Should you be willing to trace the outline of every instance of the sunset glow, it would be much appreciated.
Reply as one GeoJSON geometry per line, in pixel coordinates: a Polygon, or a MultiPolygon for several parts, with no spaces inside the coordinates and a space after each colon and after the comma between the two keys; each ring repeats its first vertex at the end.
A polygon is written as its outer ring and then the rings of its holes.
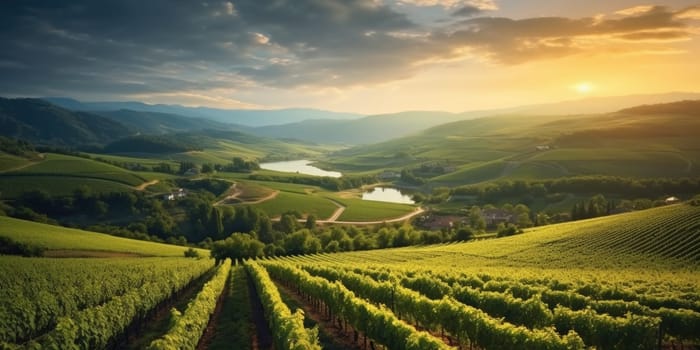
{"type": "Polygon", "coordinates": [[[451,112],[553,102],[584,97],[663,93],[673,91],[700,92],[700,72],[696,63],[700,53],[700,7],[696,1],[676,0],[653,3],[634,0],[571,2],[544,0],[525,2],[513,0],[369,0],[339,1],[281,0],[274,6],[261,6],[256,0],[237,0],[213,2],[150,2],[148,7],[137,1],[114,2],[107,17],[98,2],[76,1],[65,9],[51,3],[4,2],[0,16],[8,29],[0,33],[5,48],[0,55],[0,94],[8,96],[69,96],[85,100],[137,100],[146,102],[247,109],[303,107],[368,114],[415,110],[443,110],[451,112]]]}
{"type": "Polygon", "coordinates": [[[575,90],[580,93],[582,94],[586,94],[592,91],[593,90],[593,86],[591,83],[587,82],[583,82],[576,85],[575,86],[575,90]]]}

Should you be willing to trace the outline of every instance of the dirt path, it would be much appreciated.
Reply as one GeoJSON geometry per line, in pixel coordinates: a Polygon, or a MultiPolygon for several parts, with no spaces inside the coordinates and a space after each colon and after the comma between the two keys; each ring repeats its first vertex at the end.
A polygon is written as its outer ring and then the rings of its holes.
{"type": "Polygon", "coordinates": [[[319,222],[323,223],[336,222],[337,220],[342,214],[345,211],[346,207],[337,201],[331,200],[334,204],[338,207],[334,212],[328,219],[319,221],[319,222]]]}
{"type": "Polygon", "coordinates": [[[159,180],[155,179],[157,180],[152,180],[141,184],[135,187],[135,189],[139,191],[143,191],[149,186],[154,185],[159,183],[159,180]]]}
{"type": "Polygon", "coordinates": [[[228,278],[230,278],[230,273],[221,294],[217,299],[217,303],[215,307],[214,313],[211,315],[208,323],[196,348],[198,350],[204,350],[208,349],[215,335],[215,332],[220,319],[224,304],[224,300],[229,293],[230,286],[228,278]]]}
{"type": "Polygon", "coordinates": [[[418,207],[412,212],[403,216],[396,218],[383,220],[373,221],[317,221],[317,223],[334,223],[338,224],[359,225],[372,225],[386,223],[400,222],[405,221],[426,211],[422,207],[418,207]]]}
{"type": "Polygon", "coordinates": [[[248,276],[247,281],[251,307],[252,311],[252,319],[255,326],[255,331],[252,336],[253,349],[272,350],[273,348],[273,337],[266,320],[264,316],[264,310],[259,296],[252,279],[248,276]]]}
{"type": "Polygon", "coordinates": [[[151,310],[146,318],[135,323],[130,326],[120,340],[115,344],[115,348],[122,349],[142,349],[148,346],[151,342],[164,334],[168,330],[171,319],[171,309],[175,308],[183,312],[186,308],[189,302],[193,299],[215,272],[217,270],[213,269],[205,273],[194,281],[181,290],[175,293],[171,298],[157,306],[154,310],[151,310]]]}
{"type": "Polygon", "coordinates": [[[222,199],[218,201],[213,204],[214,206],[218,206],[224,204],[226,201],[237,198],[242,192],[241,190],[236,189],[236,183],[235,183],[231,185],[231,187],[227,191],[232,193],[226,196],[222,199]]]}
{"type": "MultiPolygon", "coordinates": [[[[245,204],[243,205],[258,204],[276,198],[280,191],[276,190],[265,197],[252,201],[241,201],[235,204],[245,204]]],[[[227,201],[238,198],[243,192],[243,191],[235,189],[235,184],[230,188],[235,190],[233,193],[214,203],[213,206],[218,206],[223,204],[227,201]]]]}
{"type": "Polygon", "coordinates": [[[253,201],[246,201],[240,203],[242,204],[258,204],[276,198],[280,191],[277,190],[267,196],[257,200],[253,201]]]}
{"type": "Polygon", "coordinates": [[[7,173],[17,171],[31,166],[39,163],[41,161],[29,161],[31,162],[22,165],[6,169],[2,170],[0,170],[0,173],[7,173]]]}
{"type": "Polygon", "coordinates": [[[282,284],[275,282],[275,284],[282,295],[287,297],[292,300],[304,310],[305,317],[312,320],[319,326],[319,339],[324,349],[339,350],[349,350],[362,349],[362,345],[353,341],[353,330],[351,326],[347,325],[344,330],[333,323],[333,320],[329,320],[318,310],[317,310],[299,295],[296,292],[293,288],[289,288],[282,284]]]}

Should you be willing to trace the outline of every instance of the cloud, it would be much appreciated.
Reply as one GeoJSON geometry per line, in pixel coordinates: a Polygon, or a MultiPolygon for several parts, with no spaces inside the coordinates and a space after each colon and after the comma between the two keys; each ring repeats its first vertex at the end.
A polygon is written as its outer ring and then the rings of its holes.
{"type": "MultiPolygon", "coordinates": [[[[546,17],[518,19],[491,17],[477,18],[461,21],[448,36],[449,45],[477,48],[494,61],[506,64],[517,64],[529,61],[567,56],[584,52],[594,52],[607,46],[611,40],[618,38],[630,41],[661,40],[676,40],[691,39],[694,31],[676,17],[676,13],[660,5],[643,10],[629,11],[630,15],[613,18],[598,17],[575,19],[560,17],[546,17]]],[[[638,51],[637,47],[628,47],[632,51],[638,51]]]]}
{"type": "Polygon", "coordinates": [[[593,52],[615,44],[620,52],[678,52],[672,42],[692,38],[696,31],[690,22],[697,17],[698,7],[675,11],[658,6],[647,9],[590,18],[547,17],[515,19],[500,17],[469,18],[497,6],[493,1],[401,0],[406,4],[447,7],[460,18],[453,24],[415,23],[397,7],[374,0],[278,0],[274,1],[240,0],[204,3],[181,0],[102,0],[73,0],[68,3],[38,0],[0,2],[0,36],[3,46],[0,56],[0,94],[55,95],[186,96],[193,99],[207,91],[214,91],[235,103],[235,98],[220,92],[260,87],[291,88],[303,87],[334,88],[379,84],[413,77],[428,65],[480,55],[498,64],[515,64],[593,52]],[[644,46],[646,42],[654,42],[654,48],[644,46]]]}
{"type": "Polygon", "coordinates": [[[482,11],[489,10],[497,10],[498,8],[494,0],[399,0],[396,2],[400,5],[410,5],[424,7],[439,6],[450,9],[459,9],[470,8],[482,11]]]}
{"type": "Polygon", "coordinates": [[[479,14],[483,12],[483,10],[478,7],[471,5],[467,4],[452,12],[452,16],[459,17],[471,17],[475,15],[479,14]]]}
{"type": "Polygon", "coordinates": [[[233,3],[229,1],[228,1],[224,3],[224,5],[226,12],[227,15],[237,15],[237,12],[235,8],[233,3]]]}
{"type": "Polygon", "coordinates": [[[651,5],[639,5],[641,6],[637,6],[617,11],[615,13],[619,15],[626,16],[638,15],[649,11],[653,9],[655,7],[651,5]]]}
{"type": "Polygon", "coordinates": [[[694,7],[690,7],[683,10],[679,11],[675,14],[675,17],[679,19],[685,19],[700,20],[700,6],[696,6],[694,7]]]}

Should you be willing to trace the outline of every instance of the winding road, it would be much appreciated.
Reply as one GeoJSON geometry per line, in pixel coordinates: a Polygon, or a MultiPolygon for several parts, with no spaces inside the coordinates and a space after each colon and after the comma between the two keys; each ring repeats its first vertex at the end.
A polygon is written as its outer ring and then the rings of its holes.
{"type": "Polygon", "coordinates": [[[155,179],[157,180],[153,180],[146,182],[145,182],[135,187],[136,190],[140,191],[144,191],[146,188],[147,187],[159,183],[159,180],[155,179]]]}

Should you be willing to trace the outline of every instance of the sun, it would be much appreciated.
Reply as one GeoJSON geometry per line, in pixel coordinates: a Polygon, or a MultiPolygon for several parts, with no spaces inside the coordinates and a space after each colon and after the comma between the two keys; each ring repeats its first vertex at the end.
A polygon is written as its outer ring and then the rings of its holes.
{"type": "Polygon", "coordinates": [[[582,94],[586,94],[592,91],[593,89],[593,84],[592,84],[589,82],[580,82],[575,85],[574,88],[577,92],[582,94]]]}

